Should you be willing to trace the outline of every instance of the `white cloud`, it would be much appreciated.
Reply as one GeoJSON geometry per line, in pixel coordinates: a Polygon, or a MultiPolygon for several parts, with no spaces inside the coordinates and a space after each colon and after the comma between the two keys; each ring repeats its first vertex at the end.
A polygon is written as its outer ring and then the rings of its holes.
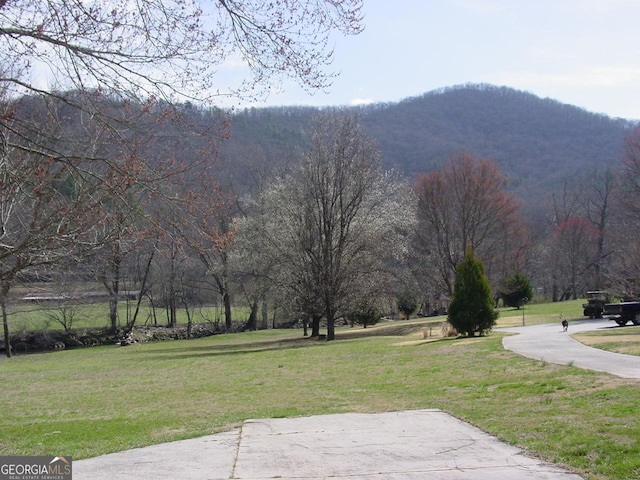
{"type": "Polygon", "coordinates": [[[374,100],[370,98],[354,98],[348,103],[353,106],[363,105],[367,105],[375,102],[374,101],[374,100]]]}

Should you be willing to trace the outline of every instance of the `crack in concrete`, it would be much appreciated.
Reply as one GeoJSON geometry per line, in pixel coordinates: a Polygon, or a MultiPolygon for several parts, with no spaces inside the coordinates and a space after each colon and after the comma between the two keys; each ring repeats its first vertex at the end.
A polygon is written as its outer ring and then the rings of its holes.
{"type": "Polygon", "coordinates": [[[239,454],[242,438],[244,423],[239,427],[238,436],[236,444],[232,467],[229,479],[236,479],[235,475],[237,464],[239,458],[239,454]]]}

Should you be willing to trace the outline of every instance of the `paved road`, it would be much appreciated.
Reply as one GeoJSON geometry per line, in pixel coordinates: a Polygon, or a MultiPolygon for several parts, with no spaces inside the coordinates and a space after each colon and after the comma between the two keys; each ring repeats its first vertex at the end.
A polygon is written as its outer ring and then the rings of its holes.
{"type": "Polygon", "coordinates": [[[507,349],[513,351],[526,357],[547,362],[565,365],[572,365],[580,368],[609,373],[623,378],[640,379],[640,357],[609,352],[586,346],[570,337],[571,333],[590,330],[600,330],[605,331],[615,328],[627,328],[618,326],[612,321],[603,319],[595,320],[586,320],[570,321],[569,332],[563,332],[561,323],[497,329],[502,332],[517,333],[519,334],[503,338],[503,346],[507,349]]]}
{"type": "Polygon", "coordinates": [[[418,410],[375,414],[342,414],[292,418],[248,420],[239,429],[211,436],[137,449],[73,462],[73,480],[149,480],[154,479],[207,480],[239,479],[246,480],[286,479],[383,480],[582,480],[579,476],[535,458],[515,447],[504,443],[474,427],[439,410],[418,410]]]}

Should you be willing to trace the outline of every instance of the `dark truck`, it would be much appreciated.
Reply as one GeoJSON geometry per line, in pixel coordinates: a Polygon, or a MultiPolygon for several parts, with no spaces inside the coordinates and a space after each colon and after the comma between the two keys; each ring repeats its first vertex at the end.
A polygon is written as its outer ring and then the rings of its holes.
{"type": "Polygon", "coordinates": [[[625,326],[630,320],[635,325],[640,325],[640,301],[630,301],[626,302],[605,304],[603,314],[604,317],[614,321],[620,326],[625,326]]]}
{"type": "Polygon", "coordinates": [[[599,291],[588,291],[586,294],[586,298],[588,303],[582,304],[583,310],[583,315],[592,319],[597,318],[602,318],[603,313],[605,304],[609,303],[611,301],[608,292],[597,290],[599,291]]]}

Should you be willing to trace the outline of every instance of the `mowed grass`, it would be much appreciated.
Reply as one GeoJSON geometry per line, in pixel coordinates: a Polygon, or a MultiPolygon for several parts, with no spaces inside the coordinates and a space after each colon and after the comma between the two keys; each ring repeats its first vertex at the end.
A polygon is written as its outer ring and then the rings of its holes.
{"type": "Polygon", "coordinates": [[[616,327],[611,330],[605,331],[596,331],[582,332],[572,335],[576,340],[587,345],[616,353],[620,353],[640,356],[640,326],[625,326],[623,327],[616,327]]]}
{"type": "Polygon", "coordinates": [[[520,309],[512,308],[503,308],[499,309],[500,313],[497,323],[498,327],[508,327],[515,326],[530,325],[561,322],[561,317],[570,321],[573,319],[584,319],[582,305],[586,301],[580,299],[555,303],[534,303],[525,305],[525,307],[520,309]]]}
{"type": "MultiPolygon", "coordinates": [[[[10,308],[9,323],[11,332],[42,330],[63,330],[63,325],[54,318],[64,318],[62,314],[63,308],[52,305],[23,304],[10,308]]],[[[71,329],[102,328],[110,325],[109,312],[109,306],[106,301],[67,307],[67,318],[72,318],[71,329]]],[[[190,314],[194,323],[225,323],[224,308],[220,306],[204,306],[190,309],[190,314]]],[[[156,308],[154,312],[147,304],[143,303],[136,319],[136,325],[159,325],[163,326],[168,324],[167,311],[162,308],[156,308]]],[[[120,319],[120,325],[126,325],[127,319],[132,319],[136,303],[123,301],[119,302],[118,310],[120,319]]],[[[246,322],[250,313],[249,307],[232,307],[232,315],[234,322],[246,322]]],[[[186,324],[188,320],[187,314],[184,309],[177,309],[177,320],[179,324],[186,324]]]]}
{"type": "Polygon", "coordinates": [[[23,356],[0,360],[1,401],[0,446],[1,455],[70,455],[78,459],[131,448],[214,433],[238,426],[244,419],[349,412],[375,412],[438,407],[548,461],[564,465],[588,479],[640,479],[640,382],[588,371],[529,360],[504,350],[498,332],[482,338],[432,341],[423,338],[430,325],[435,333],[440,325],[422,320],[390,323],[366,329],[339,329],[334,343],[303,339],[301,330],[276,330],[217,336],[195,340],[93,348],[23,356]]]}

